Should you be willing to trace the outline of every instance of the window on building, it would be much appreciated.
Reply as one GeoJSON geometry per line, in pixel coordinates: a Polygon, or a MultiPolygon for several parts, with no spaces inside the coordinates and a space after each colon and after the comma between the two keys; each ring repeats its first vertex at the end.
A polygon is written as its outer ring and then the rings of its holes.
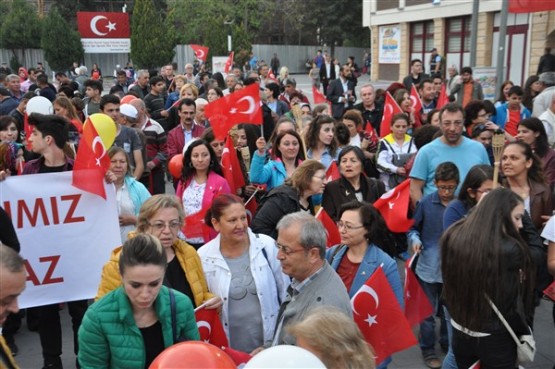
{"type": "Polygon", "coordinates": [[[411,23],[411,33],[410,38],[411,42],[410,47],[411,59],[418,58],[425,60],[425,54],[429,53],[434,46],[434,21],[427,21],[425,22],[417,22],[411,23]]]}
{"type": "Polygon", "coordinates": [[[470,47],[470,43],[471,35],[470,37],[471,17],[469,16],[465,17],[449,18],[447,21],[446,30],[447,52],[450,53],[460,53],[469,52],[470,47]]]}

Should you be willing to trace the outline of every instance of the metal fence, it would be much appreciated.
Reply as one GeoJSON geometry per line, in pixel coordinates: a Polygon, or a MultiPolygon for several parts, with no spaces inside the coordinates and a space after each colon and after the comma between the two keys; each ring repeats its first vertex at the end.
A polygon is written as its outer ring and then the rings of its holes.
{"type": "MultiPolygon", "coordinates": [[[[324,47],[318,46],[262,45],[253,45],[253,53],[260,60],[264,60],[269,64],[275,52],[278,56],[281,66],[288,66],[290,74],[307,73],[305,65],[306,59],[313,59],[318,49],[329,50],[324,47]]],[[[111,76],[117,64],[124,67],[130,59],[129,53],[118,53],[116,54],[85,54],[84,63],[90,69],[93,63],[97,63],[105,76],[111,76]]],[[[19,59],[22,64],[27,67],[35,67],[39,61],[43,63],[48,73],[52,72],[44,57],[44,52],[40,49],[26,49],[24,50],[16,50],[19,59]]],[[[346,62],[348,56],[354,56],[357,64],[362,67],[364,53],[366,50],[362,48],[346,47],[335,47],[334,56],[342,63],[346,62]]],[[[177,45],[175,49],[176,53],[173,61],[178,63],[179,72],[183,72],[185,64],[194,61],[194,54],[189,45],[177,45]]],[[[11,50],[0,49],[0,62],[5,62],[9,65],[13,55],[11,50]]]]}

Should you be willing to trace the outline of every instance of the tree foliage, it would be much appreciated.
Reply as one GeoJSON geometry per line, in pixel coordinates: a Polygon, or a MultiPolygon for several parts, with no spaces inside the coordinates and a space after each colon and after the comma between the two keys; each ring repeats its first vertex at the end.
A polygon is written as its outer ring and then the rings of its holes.
{"type": "Polygon", "coordinates": [[[43,22],[43,28],[41,40],[41,44],[45,58],[53,70],[60,71],[64,71],[67,67],[71,66],[72,62],[82,60],[84,51],[81,41],[81,36],[76,30],[72,29],[68,23],[61,15],[55,7],[53,7],[43,22]]]}
{"type": "Polygon", "coordinates": [[[23,0],[14,0],[9,5],[8,12],[2,18],[2,25],[0,31],[0,46],[7,49],[40,48],[40,20],[38,16],[36,7],[23,0]]]}
{"type": "Polygon", "coordinates": [[[131,20],[131,58],[137,67],[149,69],[159,67],[173,60],[176,42],[175,29],[170,25],[171,15],[165,16],[155,8],[153,0],[136,0],[134,4],[131,20]]]}
{"type": "Polygon", "coordinates": [[[175,0],[169,10],[178,36],[178,42],[184,44],[202,44],[210,47],[210,55],[228,55],[227,38],[231,31],[232,41],[232,47],[236,54],[246,50],[251,50],[254,37],[260,30],[266,20],[270,18],[274,8],[274,1],[266,0],[205,0],[201,1],[181,0],[175,0]]]}

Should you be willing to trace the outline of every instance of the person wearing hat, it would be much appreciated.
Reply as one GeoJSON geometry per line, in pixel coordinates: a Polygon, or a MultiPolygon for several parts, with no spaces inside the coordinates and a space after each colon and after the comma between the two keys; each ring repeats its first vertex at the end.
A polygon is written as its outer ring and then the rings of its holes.
{"type": "Polygon", "coordinates": [[[19,105],[17,104],[19,104],[17,100],[11,96],[10,92],[5,88],[4,87],[0,87],[0,116],[3,115],[7,115],[19,105]]]}
{"type": "Polygon", "coordinates": [[[546,72],[541,74],[539,78],[539,82],[543,85],[543,89],[541,93],[535,97],[533,104],[533,108],[532,117],[538,117],[548,110],[551,104],[551,98],[554,91],[555,93],[555,72],[546,72]]]}

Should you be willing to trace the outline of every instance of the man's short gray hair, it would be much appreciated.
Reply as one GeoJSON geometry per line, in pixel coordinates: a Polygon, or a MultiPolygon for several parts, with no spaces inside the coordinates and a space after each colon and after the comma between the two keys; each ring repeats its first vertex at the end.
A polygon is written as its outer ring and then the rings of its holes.
{"type": "Polygon", "coordinates": [[[20,77],[18,75],[14,74],[10,74],[6,77],[6,81],[9,82],[12,80],[20,80],[20,77]]]}
{"type": "Polygon", "coordinates": [[[319,249],[320,258],[324,259],[327,242],[327,233],[320,221],[319,221],[313,216],[304,212],[296,212],[284,216],[278,223],[276,227],[278,232],[283,229],[286,229],[295,225],[299,225],[301,230],[299,237],[299,242],[304,249],[308,250],[315,247],[319,249]]]}
{"type": "Polygon", "coordinates": [[[24,270],[24,260],[16,251],[5,245],[0,245],[0,269],[6,269],[12,273],[18,273],[24,270]]]}

